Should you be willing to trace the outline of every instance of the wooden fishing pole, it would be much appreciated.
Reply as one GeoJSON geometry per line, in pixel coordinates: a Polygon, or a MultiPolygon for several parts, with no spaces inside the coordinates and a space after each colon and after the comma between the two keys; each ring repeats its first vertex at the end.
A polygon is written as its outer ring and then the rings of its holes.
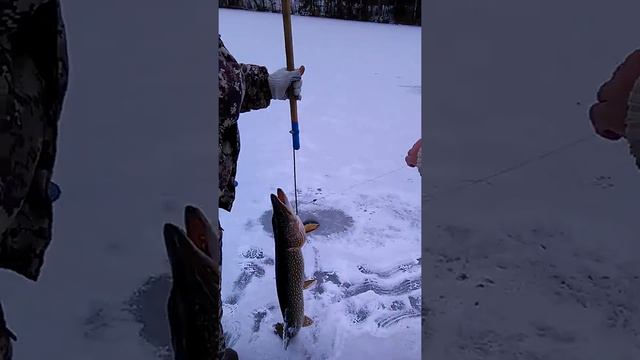
{"type": "MultiPolygon", "coordinates": [[[[295,71],[294,61],[293,44],[291,17],[291,0],[282,0],[282,9],[285,46],[287,71],[295,71]]],[[[294,177],[294,191],[296,214],[298,213],[297,184],[296,161],[296,151],[300,149],[299,130],[297,107],[297,101],[293,93],[291,94],[290,101],[291,130],[293,145],[293,155],[294,177]]],[[[304,72],[304,65],[299,69],[302,75],[304,72]]]]}

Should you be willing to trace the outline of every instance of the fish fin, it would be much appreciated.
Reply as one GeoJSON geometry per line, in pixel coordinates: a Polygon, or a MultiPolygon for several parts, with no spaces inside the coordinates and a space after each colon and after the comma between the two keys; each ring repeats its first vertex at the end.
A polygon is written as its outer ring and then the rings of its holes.
{"type": "Polygon", "coordinates": [[[311,222],[304,224],[305,233],[309,233],[315,230],[319,227],[319,223],[311,222]]]}
{"type": "Polygon", "coordinates": [[[306,327],[311,326],[314,322],[311,318],[305,315],[305,316],[302,327],[306,327]]]}
{"type": "Polygon", "coordinates": [[[316,283],[316,279],[312,279],[305,280],[303,286],[303,290],[305,290],[309,288],[315,284],[316,283]]]}
{"type": "Polygon", "coordinates": [[[284,324],[282,323],[277,323],[273,326],[274,330],[274,333],[278,335],[281,338],[283,338],[284,330],[284,324]]]}

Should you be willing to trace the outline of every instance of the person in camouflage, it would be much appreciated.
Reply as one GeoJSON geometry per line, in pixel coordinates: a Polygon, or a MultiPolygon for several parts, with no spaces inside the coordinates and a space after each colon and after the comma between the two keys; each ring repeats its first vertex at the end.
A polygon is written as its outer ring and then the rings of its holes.
{"type": "Polygon", "coordinates": [[[235,180],[238,158],[240,150],[240,138],[237,124],[240,114],[253,110],[265,109],[269,106],[272,99],[287,100],[293,95],[296,99],[301,100],[301,70],[289,71],[282,69],[270,74],[265,66],[238,63],[225,46],[219,35],[219,48],[218,52],[219,62],[219,185],[220,192],[219,201],[219,208],[230,212],[235,198],[235,180]]]}
{"type": "MultiPolygon", "coordinates": [[[[218,50],[219,66],[219,171],[219,208],[231,212],[235,196],[235,192],[237,164],[240,150],[240,136],[238,126],[238,120],[241,113],[268,108],[272,100],[286,100],[293,97],[299,101],[301,97],[302,73],[301,68],[290,72],[283,68],[271,73],[263,66],[239,63],[231,54],[224,44],[219,34],[219,46],[218,50]]],[[[223,229],[218,222],[220,240],[219,244],[221,254],[223,229]]],[[[233,358],[233,352],[228,352],[225,358],[233,358]]],[[[220,307],[218,317],[222,319],[222,311],[220,307]]],[[[216,296],[221,296],[219,287],[216,296]]],[[[223,349],[225,344],[219,344],[223,349]]]]}
{"type": "MultiPolygon", "coordinates": [[[[0,268],[12,271],[32,281],[37,281],[40,275],[46,251],[51,241],[53,220],[52,191],[59,190],[51,180],[56,155],[58,124],[67,88],[68,68],[65,28],[59,2],[51,0],[5,0],[0,2],[0,112],[0,268]]],[[[0,305],[0,356],[4,359],[12,359],[12,342],[17,338],[6,326],[3,310],[0,305]]]]}
{"type": "Polygon", "coordinates": [[[8,0],[0,2],[0,121],[0,268],[11,270],[34,282],[39,278],[46,251],[51,241],[53,216],[50,184],[56,155],[58,124],[67,88],[68,68],[65,29],[59,1],[49,0],[8,0]]]}

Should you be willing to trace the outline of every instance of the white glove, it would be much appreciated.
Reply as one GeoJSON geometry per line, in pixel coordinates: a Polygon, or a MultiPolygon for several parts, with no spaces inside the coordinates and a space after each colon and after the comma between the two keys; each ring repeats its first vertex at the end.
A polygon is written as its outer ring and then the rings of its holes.
{"type": "Polygon", "coordinates": [[[299,69],[292,71],[287,71],[286,68],[282,68],[269,75],[268,81],[272,96],[273,99],[282,100],[288,100],[291,96],[291,92],[293,92],[293,96],[299,101],[302,99],[301,95],[302,77],[302,71],[299,69]]]}

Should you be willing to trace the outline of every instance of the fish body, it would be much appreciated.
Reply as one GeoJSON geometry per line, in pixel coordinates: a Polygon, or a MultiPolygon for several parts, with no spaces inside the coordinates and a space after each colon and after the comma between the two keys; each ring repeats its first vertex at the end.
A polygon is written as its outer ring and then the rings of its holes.
{"type": "Polygon", "coordinates": [[[276,288],[279,304],[283,318],[283,322],[275,325],[275,332],[283,338],[284,348],[287,348],[290,340],[295,337],[301,328],[313,324],[312,320],[304,314],[304,299],[303,290],[308,288],[316,281],[312,279],[305,281],[304,260],[301,247],[305,244],[307,233],[313,231],[319,226],[315,223],[304,224],[291,205],[286,195],[282,189],[277,189],[277,193],[270,196],[273,210],[272,223],[275,245],[275,266],[276,288]]]}
{"type": "Polygon", "coordinates": [[[171,268],[173,282],[167,305],[174,356],[176,360],[238,359],[237,353],[231,349],[226,349],[221,322],[222,304],[220,291],[221,279],[221,233],[213,229],[203,213],[195,207],[187,206],[185,210],[185,220],[186,232],[172,224],[164,224],[164,240],[171,268]]]}

